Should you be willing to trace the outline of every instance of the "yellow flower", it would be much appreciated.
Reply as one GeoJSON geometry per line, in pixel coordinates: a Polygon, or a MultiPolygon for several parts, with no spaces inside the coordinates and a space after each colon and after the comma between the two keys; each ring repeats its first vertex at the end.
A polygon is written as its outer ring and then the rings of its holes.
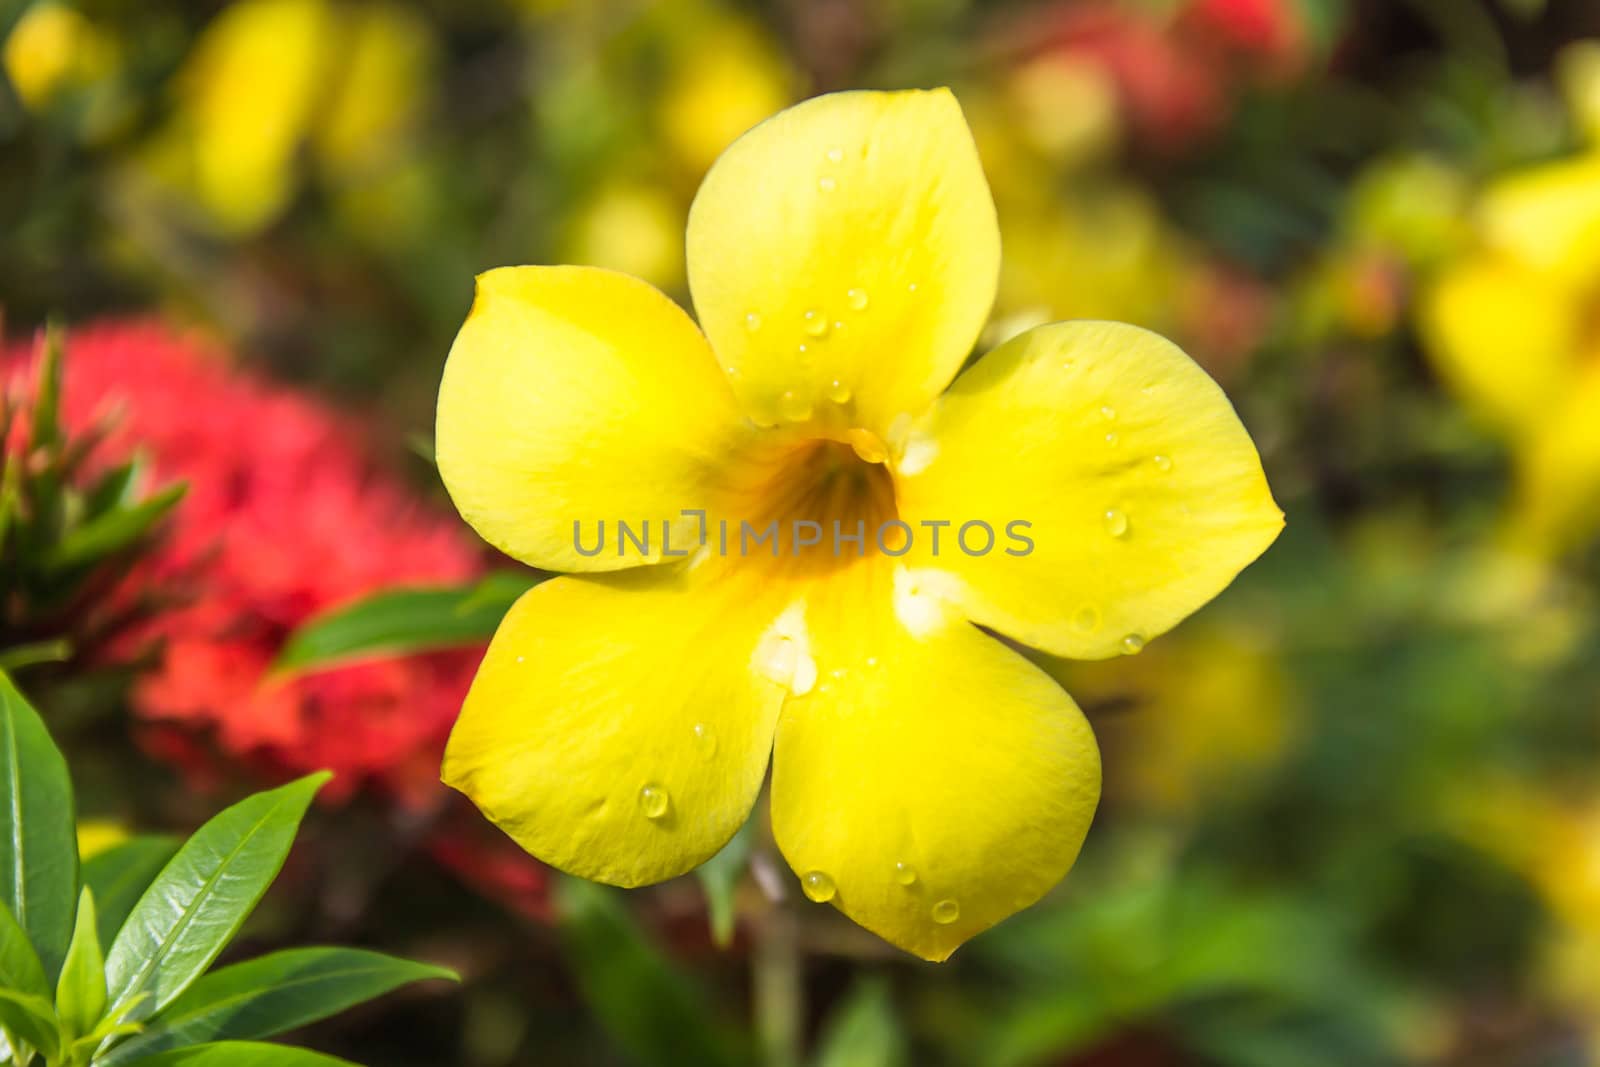
{"type": "Polygon", "coordinates": [[[116,45],[80,12],[63,4],[46,0],[26,8],[7,38],[0,54],[6,73],[24,104],[35,110],[45,107],[63,90],[92,83],[111,74],[116,64],[116,45]]]}
{"type": "Polygon", "coordinates": [[[401,6],[376,2],[336,7],[324,0],[242,0],[227,7],[208,25],[175,80],[178,100],[174,118],[148,152],[147,164],[201,209],[213,227],[228,236],[247,235],[273,222],[288,206],[301,181],[301,156],[309,146],[324,175],[341,180],[363,174],[390,155],[421,105],[419,85],[424,85],[433,45],[419,16],[401,6]]]}
{"type": "Polygon", "coordinates": [[[1218,593],[1282,528],[1254,447],[1221,390],[1170,342],[1138,328],[1107,322],[1061,322],[1033,329],[989,353],[953,382],[990,310],[1001,260],[995,213],[971,136],[953,95],[940,91],[823,95],[780,113],[740,138],[708,172],[687,221],[688,278],[701,326],[643,281],[591,267],[517,267],[486,272],[443,374],[436,427],[439,470],[460,512],[489,542],[536,567],[577,573],[535,587],[506,616],[485,658],[446,751],[443,776],[535,856],[579,876],[632,887],[683,874],[717,852],[748,816],[772,760],[772,831],[806,891],[893,943],[932,961],[1046,893],[1071,867],[1098,801],[1100,770],[1094,736],[1072,700],[1043,672],[979,625],[1056,655],[1098,659],[1136,651],[1218,593]]]}
{"type": "Polygon", "coordinates": [[[1476,210],[1477,248],[1444,271],[1425,295],[1421,310],[1423,338],[1443,378],[1479,416],[1513,445],[1521,492],[1512,532],[1521,546],[1544,552],[1568,549],[1600,523],[1600,375],[1600,202],[1600,155],[1599,151],[1573,159],[1540,166],[1504,179],[1486,191],[1476,210]]]}

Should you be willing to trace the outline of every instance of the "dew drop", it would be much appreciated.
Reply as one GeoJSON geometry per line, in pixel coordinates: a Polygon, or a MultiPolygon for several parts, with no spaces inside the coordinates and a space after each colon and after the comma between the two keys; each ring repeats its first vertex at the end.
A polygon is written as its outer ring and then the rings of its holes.
{"type": "Polygon", "coordinates": [[[826,315],[815,309],[808,309],[803,313],[804,331],[811,336],[819,338],[826,336],[830,328],[829,322],[826,315]]]}
{"type": "Polygon", "coordinates": [[[856,311],[865,310],[869,302],[868,294],[863,288],[855,287],[847,290],[846,297],[849,307],[856,311]]]}
{"type": "Polygon", "coordinates": [[[909,283],[907,288],[909,292],[916,292],[918,288],[918,283],[914,282],[909,283]]]}
{"type": "Polygon", "coordinates": [[[1105,441],[1108,446],[1116,446],[1119,441],[1119,436],[1114,432],[1105,434],[1105,441]]]}
{"type": "Polygon", "coordinates": [[[1108,420],[1114,420],[1117,416],[1115,409],[1109,406],[1103,406],[1099,409],[1103,417],[1108,420]]]}
{"type": "Polygon", "coordinates": [[[1169,472],[1172,468],[1172,461],[1170,457],[1158,454],[1152,457],[1152,464],[1159,470],[1163,472],[1169,472]]]}
{"type": "Polygon", "coordinates": [[[525,656],[520,655],[516,657],[516,663],[521,664],[525,662],[525,656]]]}
{"type": "Polygon", "coordinates": [[[852,391],[848,385],[842,381],[837,379],[831,382],[828,391],[828,396],[831,401],[838,404],[844,404],[849,402],[852,396],[852,391]]]}
{"type": "Polygon", "coordinates": [[[878,662],[877,657],[873,656],[869,656],[865,661],[867,667],[875,667],[878,662]]]}
{"type": "Polygon", "coordinates": [[[706,723],[696,723],[693,728],[696,748],[703,758],[709,758],[714,755],[717,747],[717,740],[714,734],[706,723]]]}
{"type": "Polygon", "coordinates": [[[1086,605],[1077,611],[1073,620],[1075,626],[1080,632],[1091,633],[1099,629],[1101,622],[1100,610],[1091,605],[1086,605]]]}
{"type": "Polygon", "coordinates": [[[828,161],[836,164],[842,161],[844,153],[841,148],[835,147],[829,149],[826,153],[826,157],[828,161]]]}
{"type": "Polygon", "coordinates": [[[818,903],[825,903],[834,897],[836,890],[833,880],[824,871],[814,870],[805,874],[802,878],[802,885],[805,895],[811,900],[818,903]]]}
{"type": "Polygon", "coordinates": [[[670,798],[665,789],[657,785],[652,784],[643,786],[639,793],[639,802],[641,809],[646,817],[652,820],[657,820],[666,815],[670,806],[670,798]]]}
{"type": "Polygon", "coordinates": [[[753,332],[760,330],[762,319],[759,313],[752,311],[746,314],[745,319],[745,324],[748,331],[753,332]]]}
{"type": "Polygon", "coordinates": [[[938,902],[933,906],[931,914],[934,922],[943,925],[954,923],[960,917],[960,909],[958,903],[952,899],[945,899],[938,902]]]}
{"type": "Polygon", "coordinates": [[[785,419],[792,421],[804,421],[810,417],[812,410],[811,401],[806,397],[793,391],[786,391],[780,399],[780,412],[785,419]]]}
{"type": "Polygon", "coordinates": [[[1122,639],[1121,643],[1121,647],[1124,653],[1130,655],[1139,653],[1145,646],[1145,638],[1138,634],[1129,634],[1122,639]]]}
{"type": "Polygon", "coordinates": [[[818,186],[821,191],[827,193],[833,192],[837,187],[837,183],[835,179],[831,177],[821,177],[818,182],[818,186]]]}
{"type": "Polygon", "coordinates": [[[1113,537],[1121,538],[1127,536],[1129,528],[1129,520],[1125,513],[1114,508],[1106,511],[1103,516],[1103,520],[1106,531],[1113,537]]]}
{"type": "Polygon", "coordinates": [[[917,880],[917,875],[915,870],[910,864],[903,862],[897,862],[894,867],[894,875],[896,882],[902,886],[912,886],[917,880]]]}

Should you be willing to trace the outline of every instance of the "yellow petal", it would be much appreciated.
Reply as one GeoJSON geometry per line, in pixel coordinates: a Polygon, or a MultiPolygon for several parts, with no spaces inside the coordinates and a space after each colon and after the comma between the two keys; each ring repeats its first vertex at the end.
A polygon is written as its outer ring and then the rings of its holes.
{"type": "Polygon", "coordinates": [[[764,777],[783,690],[751,670],[760,627],[739,622],[750,617],[744,591],[719,578],[697,579],[686,567],[655,567],[616,575],[555,578],[524,594],[504,619],[477,674],[447,748],[442,776],[531,854],[568,873],[621,886],[646,885],[686,872],[716,853],[746,819],[764,777]]]}
{"type": "Polygon", "coordinates": [[[661,521],[675,520],[673,553],[698,533],[698,519],[680,517],[681,510],[707,507],[717,475],[753,431],[738,413],[702,336],[682,310],[646,283],[615,272],[583,267],[519,267],[494,270],[479,277],[476,301],[448,357],[439,395],[435,449],[440,473],[461,515],[491,544],[535,567],[566,571],[608,570],[662,559],[661,521]],[[656,533],[646,553],[616,542],[615,522],[650,523],[656,533]],[[576,550],[574,524],[580,522],[584,547],[595,547],[600,521],[607,523],[606,549],[593,557],[576,550]]]}
{"type": "Polygon", "coordinates": [[[1208,601],[1272,543],[1282,526],[1253,444],[1221,389],[1175,345],[1148,331],[1112,322],[1067,322],[1038,327],[992,351],[961,377],[913,432],[900,463],[900,516],[910,523],[949,522],[936,558],[926,537],[920,562],[972,619],[1045,651],[1074,658],[1100,658],[1135,651],[1208,601]],[[962,551],[959,526],[986,522],[996,535],[989,552],[981,526],[972,528],[962,551]]]}
{"type": "Polygon", "coordinates": [[[1505,257],[1482,255],[1463,261],[1444,274],[1424,296],[1421,307],[1422,334],[1428,354],[1444,379],[1476,413],[1503,433],[1518,436],[1533,432],[1547,420],[1549,408],[1561,395],[1576,359],[1582,303],[1554,278],[1505,257]]]}
{"type": "Polygon", "coordinates": [[[1580,285],[1600,271],[1600,152],[1531,168],[1501,181],[1487,191],[1479,208],[1478,221],[1490,245],[1530,266],[1580,285]]]}
{"type": "Polygon", "coordinates": [[[1101,764],[1089,725],[1067,695],[1043,671],[967,622],[909,587],[904,569],[856,568],[834,586],[849,586],[849,594],[812,602],[817,684],[787,704],[777,731],[772,788],[772,825],[778,845],[813,900],[826,900],[877,935],[927,960],[945,960],[961,943],[1037,900],[1063,877],[1076,858],[1098,802],[1101,764]],[[871,583],[853,580],[864,569],[878,576],[871,583]]]}
{"type": "Polygon", "coordinates": [[[1549,409],[1519,463],[1520,484],[1516,510],[1512,518],[1512,533],[1518,546],[1542,555],[1557,554],[1579,546],[1600,530],[1600,408],[1600,363],[1592,362],[1572,377],[1563,395],[1549,409]]]}
{"type": "Polygon", "coordinates": [[[992,305],[999,268],[999,240],[994,208],[970,132],[952,93],[935,92],[845,92],[815,98],[775,115],[733,144],[710,170],[691,208],[687,238],[689,282],[698,316],[747,411],[765,421],[817,419],[883,433],[898,413],[919,411],[938,394],[968,355],[992,305]]]}

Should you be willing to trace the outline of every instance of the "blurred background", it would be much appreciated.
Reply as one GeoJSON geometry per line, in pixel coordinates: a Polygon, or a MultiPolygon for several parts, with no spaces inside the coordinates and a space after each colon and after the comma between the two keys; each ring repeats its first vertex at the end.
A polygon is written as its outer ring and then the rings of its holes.
{"type": "Polygon", "coordinates": [[[0,439],[0,662],[41,707],[75,769],[86,852],[139,832],[189,830],[228,799],[315,767],[339,772],[240,952],[313,938],[371,946],[459,967],[463,989],[400,995],[302,1035],[305,1043],[373,1065],[1156,1065],[1552,1067],[1600,1062],[1600,5],[1590,0],[773,0],[767,3],[522,0],[7,0],[0,4],[0,439]],[[952,85],[973,125],[999,210],[1006,262],[986,348],[1033,324],[1072,316],[1123,319],[1172,335],[1224,385],[1258,443],[1289,527],[1274,548],[1213,605],[1138,656],[1097,664],[1046,663],[1088,711],[1106,754],[1106,795],[1079,865],[1055,894],[934,966],[919,963],[804,899],[768,842],[763,814],[700,874],[630,895],[571,881],[536,865],[436,783],[442,746],[488,632],[530,575],[484,549],[447,507],[429,460],[433,392],[478,271],[512,263],[595,263],[639,274],[685,302],[682,227],[699,178],[730,139],[784,105],[833,88],[952,85]],[[41,418],[63,428],[60,446],[34,447],[41,418]],[[66,360],[46,360],[49,321],[66,360]]]}

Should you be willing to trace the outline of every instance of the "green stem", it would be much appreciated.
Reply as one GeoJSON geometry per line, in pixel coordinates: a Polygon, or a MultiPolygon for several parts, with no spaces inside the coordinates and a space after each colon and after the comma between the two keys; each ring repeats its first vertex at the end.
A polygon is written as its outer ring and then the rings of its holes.
{"type": "Polygon", "coordinates": [[[761,1047],[762,1061],[768,1067],[798,1067],[801,1053],[802,981],[797,926],[794,914],[785,901],[776,901],[757,928],[753,961],[754,975],[755,1023],[761,1047]]]}

